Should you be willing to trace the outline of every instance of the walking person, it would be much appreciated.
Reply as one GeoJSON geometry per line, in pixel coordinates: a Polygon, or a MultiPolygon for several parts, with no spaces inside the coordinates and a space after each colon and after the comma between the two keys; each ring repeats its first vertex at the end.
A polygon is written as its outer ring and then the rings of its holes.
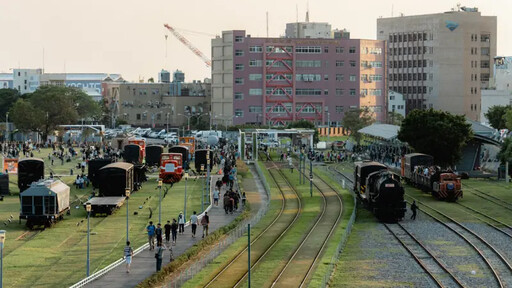
{"type": "Polygon", "coordinates": [[[194,211],[193,214],[190,219],[190,222],[192,230],[192,237],[195,238],[196,230],[198,222],[198,218],[196,214],[196,211],[194,211]]]}
{"type": "Polygon", "coordinates": [[[148,239],[150,250],[154,250],[154,245],[155,233],[156,227],[154,226],[152,221],[150,221],[148,227],[147,225],[146,230],[148,234],[148,239]]]}
{"type": "Polygon", "coordinates": [[[185,219],[183,213],[184,212],[180,212],[179,216],[178,216],[179,232],[181,234],[185,233],[184,232],[185,219]]]}
{"type": "Polygon", "coordinates": [[[133,250],[131,246],[130,245],[130,241],[127,241],[124,250],[124,254],[126,266],[126,273],[130,273],[130,268],[132,260],[133,254],[133,250]]]}
{"type": "MultiPolygon", "coordinates": [[[[169,219],[165,225],[164,224],[164,228],[166,243],[169,243],[170,239],[171,229],[171,225],[169,219]]],[[[174,218],[173,221],[175,221],[174,218]]]]}
{"type": "Polygon", "coordinates": [[[205,212],[205,213],[201,220],[201,224],[203,228],[202,238],[204,238],[206,233],[206,236],[208,236],[208,227],[210,220],[209,222],[209,217],[207,212],[205,212]]]}
{"type": "Polygon", "coordinates": [[[418,206],[416,204],[414,200],[412,204],[411,203],[411,208],[410,208],[413,214],[412,213],[411,219],[414,220],[415,220],[417,213],[418,206]]]}
{"type": "Polygon", "coordinates": [[[242,206],[245,207],[246,201],[246,194],[244,191],[242,194],[242,199],[241,197],[242,201],[242,206]]]}
{"type": "Polygon", "coordinates": [[[157,241],[157,246],[162,246],[163,237],[163,233],[160,222],[159,224],[158,222],[155,232],[155,234],[157,241]]]}
{"type": "Polygon", "coordinates": [[[172,238],[173,245],[176,245],[178,229],[178,225],[176,219],[173,219],[173,222],[171,226],[172,238]]]}
{"type": "Polygon", "coordinates": [[[163,258],[163,254],[164,250],[168,247],[165,247],[162,243],[159,245],[157,245],[157,249],[155,253],[156,263],[156,270],[157,272],[161,270],[162,262],[163,258]]]}
{"type": "Polygon", "coordinates": [[[223,201],[225,213],[228,214],[229,209],[230,211],[231,202],[228,192],[227,194],[227,191],[224,195],[223,201]]]}
{"type": "Polygon", "coordinates": [[[218,185],[217,188],[216,186],[213,193],[213,197],[215,206],[218,206],[219,195],[220,193],[218,185]]]}

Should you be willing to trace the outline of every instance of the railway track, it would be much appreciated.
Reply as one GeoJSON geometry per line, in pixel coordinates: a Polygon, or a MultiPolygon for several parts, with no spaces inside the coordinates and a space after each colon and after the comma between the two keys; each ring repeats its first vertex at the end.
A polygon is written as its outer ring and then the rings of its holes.
{"type": "MultiPolygon", "coordinates": [[[[442,217],[436,217],[431,213],[427,212],[425,208],[420,208],[421,211],[460,237],[474,249],[485,263],[492,273],[498,287],[510,287],[512,279],[512,267],[498,250],[473,231],[452,218],[436,209],[429,206],[406,193],[405,196],[416,201],[421,207],[425,207],[442,217]],[[504,278],[507,280],[504,285],[504,278]],[[441,218],[444,218],[444,222],[441,218]]],[[[334,171],[346,178],[352,180],[334,167],[334,171]]],[[[461,205],[466,206],[465,205],[458,203],[461,205]]]]}
{"type": "Polygon", "coordinates": [[[405,196],[414,200],[423,207],[418,209],[459,236],[475,250],[486,264],[494,276],[499,287],[509,287],[512,283],[512,266],[497,249],[479,235],[459,222],[449,216],[434,208],[433,208],[411,196],[406,194],[405,196]],[[431,213],[426,211],[425,207],[429,210],[434,211],[434,213],[442,217],[436,217],[431,213]],[[503,279],[507,280],[507,285],[505,285],[503,279]]]}
{"type": "MultiPolygon", "coordinates": [[[[508,210],[512,211],[512,203],[506,201],[495,196],[478,189],[473,187],[471,187],[464,183],[463,187],[470,189],[471,193],[476,196],[480,198],[484,199],[508,210]]],[[[465,189],[465,192],[469,190],[465,189]]]]}
{"type": "MultiPolygon", "coordinates": [[[[261,261],[264,257],[286,233],[293,225],[301,213],[302,205],[299,195],[286,184],[285,178],[278,182],[278,177],[274,175],[273,169],[268,169],[269,173],[279,189],[281,196],[281,208],[278,214],[272,222],[256,237],[251,242],[251,260],[252,258],[251,269],[261,261]]],[[[247,247],[242,250],[218,272],[204,287],[237,287],[247,278],[247,261],[248,263],[247,247]]]]}
{"type": "Polygon", "coordinates": [[[427,248],[412,234],[402,225],[400,223],[390,224],[382,223],[386,228],[395,238],[409,253],[428,275],[431,279],[435,281],[438,287],[465,287],[456,276],[427,248]]]}
{"type": "Polygon", "coordinates": [[[341,197],[334,187],[333,187],[315,174],[314,173],[313,185],[322,194],[323,204],[321,213],[308,233],[298,246],[277,277],[272,282],[272,287],[303,287],[307,284],[316,265],[323,252],[325,247],[341,218],[343,210],[343,205],[341,197]]]}
{"type": "Polygon", "coordinates": [[[478,216],[472,215],[477,218],[481,221],[485,223],[501,233],[504,234],[509,237],[512,238],[512,226],[509,225],[493,217],[478,210],[461,203],[457,202],[458,206],[460,206],[477,214],[487,219],[483,219],[478,216]]]}

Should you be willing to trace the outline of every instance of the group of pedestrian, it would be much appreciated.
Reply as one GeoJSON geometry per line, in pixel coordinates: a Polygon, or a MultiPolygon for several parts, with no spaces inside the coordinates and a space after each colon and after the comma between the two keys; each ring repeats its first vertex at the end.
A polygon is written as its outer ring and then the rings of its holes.
{"type": "Polygon", "coordinates": [[[238,191],[237,189],[236,192],[232,190],[228,190],[224,195],[223,202],[223,207],[225,211],[226,214],[233,214],[233,210],[238,210],[238,206],[240,198],[238,191]]]}

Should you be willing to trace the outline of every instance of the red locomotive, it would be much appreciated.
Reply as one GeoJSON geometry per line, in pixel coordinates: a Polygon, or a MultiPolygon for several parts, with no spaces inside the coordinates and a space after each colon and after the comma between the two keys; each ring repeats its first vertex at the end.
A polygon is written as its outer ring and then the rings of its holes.
{"type": "Polygon", "coordinates": [[[183,168],[182,153],[162,153],[160,159],[160,169],[159,178],[165,183],[171,184],[179,182],[181,180],[183,173],[183,168]]]}

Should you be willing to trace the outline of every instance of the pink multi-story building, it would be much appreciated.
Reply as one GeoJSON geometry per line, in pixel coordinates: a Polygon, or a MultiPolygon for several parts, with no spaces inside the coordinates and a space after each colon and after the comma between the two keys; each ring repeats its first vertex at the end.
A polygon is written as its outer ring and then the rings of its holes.
{"type": "Polygon", "coordinates": [[[212,108],[214,119],[223,119],[228,124],[256,123],[261,124],[284,125],[292,121],[306,119],[318,125],[326,125],[329,120],[332,126],[340,125],[345,112],[351,109],[368,107],[374,114],[377,121],[384,122],[386,115],[386,101],[387,97],[385,41],[353,39],[345,38],[341,39],[327,38],[322,39],[304,38],[260,38],[252,37],[241,30],[223,31],[222,36],[212,40],[212,108]]]}

